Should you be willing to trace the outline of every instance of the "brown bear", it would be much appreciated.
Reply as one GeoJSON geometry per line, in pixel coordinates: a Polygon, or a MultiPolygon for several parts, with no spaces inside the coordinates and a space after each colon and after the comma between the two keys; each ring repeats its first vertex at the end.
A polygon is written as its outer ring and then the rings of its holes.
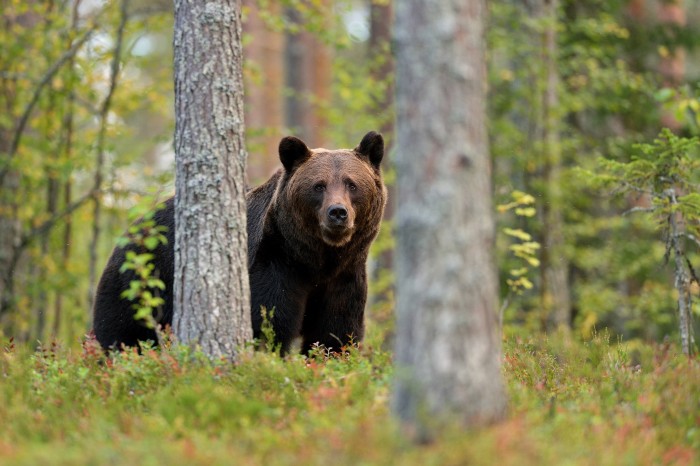
{"type": "MultiPolygon", "coordinates": [[[[272,311],[271,324],[282,354],[287,353],[294,339],[301,336],[303,352],[308,352],[316,342],[336,351],[351,341],[360,341],[364,333],[364,311],[367,295],[366,263],[370,246],[378,232],[387,198],[380,165],[384,154],[384,143],[381,134],[369,132],[355,149],[310,149],[299,138],[287,137],[280,142],[279,155],[283,166],[265,183],[247,193],[248,266],[251,292],[251,314],[255,338],[260,338],[263,319],[262,308],[272,311]]],[[[95,336],[104,348],[136,345],[138,341],[155,340],[155,332],[134,319],[132,303],[120,296],[134,278],[130,271],[119,272],[127,248],[116,247],[102,275],[96,295],[93,320],[95,336]]],[[[172,322],[173,249],[174,239],[174,201],[170,198],[154,217],[157,224],[166,226],[168,243],[155,250],[154,265],[167,288],[160,293],[165,302],[155,317],[159,324],[166,325],[172,322]]]]}

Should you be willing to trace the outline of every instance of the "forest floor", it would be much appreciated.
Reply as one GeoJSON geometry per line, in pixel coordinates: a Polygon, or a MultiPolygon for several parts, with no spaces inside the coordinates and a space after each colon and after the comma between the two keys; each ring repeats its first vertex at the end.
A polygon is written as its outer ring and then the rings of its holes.
{"type": "Polygon", "coordinates": [[[537,336],[526,339],[509,337],[504,340],[504,374],[510,398],[509,417],[499,425],[465,431],[452,426],[441,429],[432,444],[412,445],[390,416],[391,354],[367,345],[343,357],[306,359],[296,355],[285,360],[265,352],[246,353],[241,364],[211,363],[179,347],[145,351],[143,355],[124,353],[106,361],[94,345],[85,343],[81,349],[65,349],[56,345],[35,353],[0,339],[0,464],[190,465],[205,464],[266,465],[287,464],[380,465],[615,465],[700,464],[700,360],[681,357],[677,345],[650,345],[637,342],[615,343],[600,335],[584,343],[571,338],[537,336]]]}

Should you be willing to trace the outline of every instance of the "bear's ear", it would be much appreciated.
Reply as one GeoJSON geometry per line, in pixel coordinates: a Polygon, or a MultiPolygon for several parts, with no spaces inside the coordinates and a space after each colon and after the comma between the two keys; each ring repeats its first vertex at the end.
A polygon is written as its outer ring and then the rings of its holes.
{"type": "Polygon", "coordinates": [[[369,160],[374,167],[378,169],[384,156],[384,141],[382,135],[376,132],[372,131],[365,135],[359,145],[355,150],[356,152],[369,158],[369,160]]]}
{"type": "Polygon", "coordinates": [[[281,139],[279,146],[279,154],[280,160],[287,171],[292,171],[297,166],[306,160],[312,154],[305,143],[296,137],[289,136],[281,139]]]}

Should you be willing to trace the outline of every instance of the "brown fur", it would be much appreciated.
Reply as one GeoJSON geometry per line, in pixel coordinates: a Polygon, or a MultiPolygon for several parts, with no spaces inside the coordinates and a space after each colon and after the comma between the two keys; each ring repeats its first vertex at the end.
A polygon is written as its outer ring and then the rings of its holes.
{"type": "MultiPolygon", "coordinates": [[[[370,245],[378,232],[386,199],[380,166],[384,151],[382,136],[376,133],[368,133],[357,148],[343,150],[309,149],[297,138],[284,138],[280,144],[280,156],[283,166],[265,183],[247,194],[248,265],[251,291],[251,313],[255,337],[261,337],[262,309],[273,310],[272,325],[282,352],[286,353],[295,337],[302,336],[302,351],[307,351],[316,343],[337,349],[351,341],[360,341],[364,334],[364,310],[367,294],[366,263],[370,245]],[[328,217],[331,207],[336,209],[337,217],[328,217]]],[[[123,345],[136,345],[139,340],[155,340],[155,332],[133,319],[132,303],[120,296],[134,278],[133,272],[120,273],[126,252],[134,246],[114,249],[98,287],[94,312],[94,332],[104,348],[123,345]]],[[[154,264],[166,287],[161,293],[166,303],[155,317],[161,325],[171,324],[173,309],[172,288],[173,282],[174,203],[171,198],[154,217],[158,224],[167,226],[168,243],[155,251],[154,264]]]]}
{"type": "Polygon", "coordinates": [[[357,149],[348,150],[307,149],[304,143],[294,138],[285,138],[280,145],[280,156],[285,168],[277,172],[269,181],[252,192],[249,197],[249,211],[266,213],[249,219],[249,254],[254,330],[262,324],[259,308],[274,309],[273,326],[283,352],[287,351],[292,340],[300,334],[303,339],[303,350],[307,351],[317,342],[336,349],[352,340],[360,341],[364,333],[364,309],[367,294],[366,265],[370,244],[377,235],[386,201],[386,191],[382,179],[380,165],[383,154],[383,141],[377,133],[369,133],[357,149]],[[346,218],[341,223],[329,219],[329,209],[334,206],[346,210],[346,218]]]}

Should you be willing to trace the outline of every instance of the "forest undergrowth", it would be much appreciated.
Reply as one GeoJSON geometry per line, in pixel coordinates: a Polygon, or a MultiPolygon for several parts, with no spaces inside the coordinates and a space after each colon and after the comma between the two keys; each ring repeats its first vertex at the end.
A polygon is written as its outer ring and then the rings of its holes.
{"type": "Polygon", "coordinates": [[[621,342],[602,334],[586,341],[559,334],[504,337],[503,368],[510,400],[508,419],[491,427],[465,431],[454,426],[442,428],[432,443],[413,445],[390,416],[392,357],[370,338],[361,349],[353,348],[343,356],[330,356],[319,350],[313,359],[295,355],[284,359],[264,351],[247,351],[236,366],[223,361],[213,362],[181,346],[120,353],[107,360],[93,341],[85,341],[80,349],[54,344],[34,352],[7,339],[0,341],[0,464],[141,464],[215,464],[260,465],[290,464],[543,465],[605,465],[698,464],[700,447],[700,361],[682,356],[676,344],[648,344],[637,341],[621,342]]]}

